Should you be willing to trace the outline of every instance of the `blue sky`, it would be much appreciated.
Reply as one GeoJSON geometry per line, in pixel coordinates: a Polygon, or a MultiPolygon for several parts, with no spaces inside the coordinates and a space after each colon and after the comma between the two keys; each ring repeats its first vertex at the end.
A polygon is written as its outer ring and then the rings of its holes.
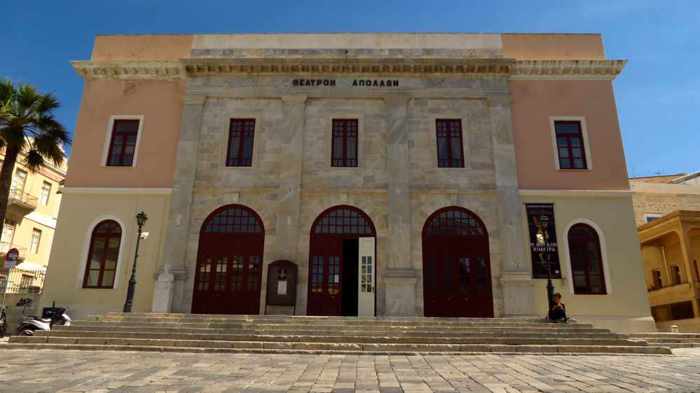
{"type": "Polygon", "coordinates": [[[4,45],[0,57],[0,77],[33,84],[43,90],[55,93],[64,106],[57,112],[60,119],[70,130],[74,127],[81,97],[82,81],[69,66],[69,60],[89,59],[94,36],[100,34],[285,32],[595,32],[603,34],[608,57],[629,59],[629,63],[614,84],[629,171],[632,176],[700,170],[700,123],[697,118],[700,107],[700,81],[697,64],[700,60],[700,0],[595,0],[463,1],[423,0],[285,1],[133,0],[107,1],[29,1],[5,0],[1,6],[0,42],[4,45]]]}

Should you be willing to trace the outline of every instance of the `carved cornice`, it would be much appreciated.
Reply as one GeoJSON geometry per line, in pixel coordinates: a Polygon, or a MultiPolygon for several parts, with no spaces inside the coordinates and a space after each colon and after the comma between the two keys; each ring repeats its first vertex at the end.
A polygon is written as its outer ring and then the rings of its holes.
{"type": "Polygon", "coordinates": [[[627,60],[519,60],[514,65],[512,79],[595,79],[612,80],[621,72],[627,60]]]}
{"type": "Polygon", "coordinates": [[[488,59],[393,59],[284,59],[214,59],[205,59],[186,59],[174,61],[120,61],[106,62],[74,61],[73,66],[82,77],[90,79],[153,79],[170,80],[201,76],[245,74],[312,74],[395,75],[468,75],[474,77],[505,77],[513,79],[595,79],[612,80],[620,73],[626,62],[622,60],[517,60],[500,58],[488,59]]]}
{"type": "Polygon", "coordinates": [[[137,79],[158,79],[162,80],[181,79],[185,77],[184,67],[182,61],[122,61],[102,62],[80,61],[73,61],[72,64],[78,74],[87,79],[124,79],[128,80],[137,79]]]}

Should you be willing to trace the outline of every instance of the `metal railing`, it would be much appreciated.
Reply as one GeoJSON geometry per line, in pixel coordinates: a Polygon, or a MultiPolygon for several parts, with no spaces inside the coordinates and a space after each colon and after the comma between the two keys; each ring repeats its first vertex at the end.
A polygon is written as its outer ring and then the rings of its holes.
{"type": "Polygon", "coordinates": [[[11,269],[4,269],[0,270],[0,295],[7,294],[41,294],[46,276],[46,272],[44,268],[33,265],[31,267],[20,264],[11,269]]]}
{"type": "Polygon", "coordinates": [[[32,208],[36,208],[38,204],[38,197],[31,194],[27,192],[20,188],[11,188],[9,195],[9,203],[19,203],[27,206],[32,208]]]}

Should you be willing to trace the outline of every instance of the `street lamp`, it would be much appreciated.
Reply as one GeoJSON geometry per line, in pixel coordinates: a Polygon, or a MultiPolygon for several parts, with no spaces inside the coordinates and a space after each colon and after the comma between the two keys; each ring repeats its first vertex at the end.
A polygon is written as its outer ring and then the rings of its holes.
{"type": "Polygon", "coordinates": [[[536,243],[539,250],[539,254],[542,264],[546,263],[547,273],[547,285],[546,287],[548,303],[548,314],[551,309],[553,305],[553,301],[554,289],[552,281],[551,272],[551,264],[548,257],[545,262],[545,257],[546,249],[547,245],[548,235],[541,226],[538,226],[538,230],[536,236],[536,243]]]}
{"type": "Polygon", "coordinates": [[[144,225],[148,218],[144,211],[140,211],[136,216],[137,223],[138,227],[138,231],[135,254],[129,282],[128,287],[126,300],[123,308],[123,312],[131,312],[136,282],[136,277],[135,279],[136,271],[137,261],[139,253],[140,241],[142,237],[142,229],[144,225]]]}

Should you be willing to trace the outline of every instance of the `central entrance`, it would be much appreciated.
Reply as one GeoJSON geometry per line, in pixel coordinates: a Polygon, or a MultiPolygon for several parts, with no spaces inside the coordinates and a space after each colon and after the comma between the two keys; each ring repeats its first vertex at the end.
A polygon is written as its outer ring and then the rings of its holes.
{"type": "Polygon", "coordinates": [[[308,300],[307,314],[315,315],[375,316],[375,277],[376,273],[375,250],[375,229],[369,217],[359,209],[349,206],[337,206],[322,212],[311,227],[309,271],[308,300]]]}

